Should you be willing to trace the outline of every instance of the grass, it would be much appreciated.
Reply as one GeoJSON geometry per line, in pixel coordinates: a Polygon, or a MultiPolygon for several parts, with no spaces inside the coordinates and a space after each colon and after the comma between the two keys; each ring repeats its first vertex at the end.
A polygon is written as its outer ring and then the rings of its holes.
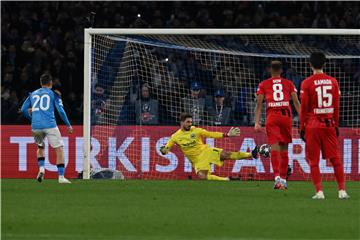
{"type": "Polygon", "coordinates": [[[152,240],[165,239],[277,239],[359,239],[359,182],[347,182],[348,191],[351,196],[351,200],[338,200],[335,182],[324,182],[325,200],[312,200],[313,190],[311,182],[289,182],[289,190],[283,192],[272,190],[272,182],[235,182],[177,181],[88,181],[74,180],[71,185],[60,185],[54,180],[46,180],[41,184],[33,180],[18,180],[2,179],[2,239],[91,239],[98,240],[127,239],[131,240],[146,239],[152,240]]]}

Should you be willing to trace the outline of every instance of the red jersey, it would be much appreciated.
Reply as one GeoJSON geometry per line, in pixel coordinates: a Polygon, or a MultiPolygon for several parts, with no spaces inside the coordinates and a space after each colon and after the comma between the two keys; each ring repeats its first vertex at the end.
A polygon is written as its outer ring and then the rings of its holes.
{"type": "Polygon", "coordinates": [[[257,94],[261,94],[264,95],[266,102],[266,109],[267,117],[271,112],[283,109],[287,109],[290,117],[291,113],[291,109],[290,104],[291,93],[297,92],[296,88],[291,81],[283,78],[277,77],[272,77],[262,81],[259,85],[257,90],[257,94]]]}
{"type": "Polygon", "coordinates": [[[305,130],[305,126],[318,127],[325,127],[324,120],[338,128],[339,118],[340,90],[336,79],[326,74],[322,73],[318,73],[309,77],[302,82],[300,100],[301,98],[300,126],[301,130],[305,130]]]}

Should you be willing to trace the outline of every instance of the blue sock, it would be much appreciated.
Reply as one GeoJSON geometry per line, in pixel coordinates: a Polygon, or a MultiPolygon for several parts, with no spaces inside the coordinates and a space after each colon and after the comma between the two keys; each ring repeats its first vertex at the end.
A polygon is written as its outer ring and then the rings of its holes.
{"type": "Polygon", "coordinates": [[[58,175],[60,176],[64,176],[64,164],[57,164],[58,171],[58,175]]]}
{"type": "Polygon", "coordinates": [[[44,167],[45,163],[44,164],[45,160],[45,157],[38,157],[38,167],[44,167]]]}

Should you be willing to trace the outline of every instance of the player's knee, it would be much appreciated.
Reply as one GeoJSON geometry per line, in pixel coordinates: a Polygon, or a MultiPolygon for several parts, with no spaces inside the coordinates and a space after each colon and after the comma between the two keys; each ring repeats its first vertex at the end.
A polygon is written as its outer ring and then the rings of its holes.
{"type": "Polygon", "coordinates": [[[55,151],[60,152],[64,151],[63,150],[63,146],[58,146],[60,147],[56,147],[55,150],[55,151]]]}
{"type": "Polygon", "coordinates": [[[341,158],[335,157],[337,158],[331,158],[330,161],[332,163],[333,167],[336,167],[342,165],[342,163],[340,159],[341,158]]]}
{"type": "Polygon", "coordinates": [[[197,174],[198,178],[201,180],[206,180],[207,178],[207,171],[199,171],[197,174]]]}
{"type": "Polygon", "coordinates": [[[288,151],[288,144],[283,144],[279,145],[280,149],[280,151],[288,151]]]}

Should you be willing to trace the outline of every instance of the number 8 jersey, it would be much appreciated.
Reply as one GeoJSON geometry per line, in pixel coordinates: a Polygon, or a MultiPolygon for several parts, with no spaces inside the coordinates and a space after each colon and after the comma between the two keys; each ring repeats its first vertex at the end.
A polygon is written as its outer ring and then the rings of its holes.
{"type": "Polygon", "coordinates": [[[21,110],[25,117],[31,120],[32,129],[42,129],[53,128],[57,127],[54,111],[54,107],[56,108],[61,118],[68,127],[70,124],[66,114],[64,110],[62,101],[58,95],[48,88],[41,88],[29,94],[29,96],[23,104],[21,110]],[[31,116],[28,110],[31,108],[31,116]]]}
{"type": "Polygon", "coordinates": [[[301,103],[300,126],[301,130],[305,130],[305,126],[310,127],[338,127],[339,119],[340,92],[337,80],[329,75],[322,73],[316,73],[306,79],[302,82],[300,94],[301,103]]]}
{"type": "Polygon", "coordinates": [[[291,81],[283,78],[276,77],[272,77],[265,80],[260,83],[256,94],[264,95],[266,102],[266,113],[268,117],[272,112],[277,112],[282,109],[287,109],[286,113],[289,113],[290,118],[291,113],[290,101],[291,93],[297,92],[296,88],[291,81]]]}

